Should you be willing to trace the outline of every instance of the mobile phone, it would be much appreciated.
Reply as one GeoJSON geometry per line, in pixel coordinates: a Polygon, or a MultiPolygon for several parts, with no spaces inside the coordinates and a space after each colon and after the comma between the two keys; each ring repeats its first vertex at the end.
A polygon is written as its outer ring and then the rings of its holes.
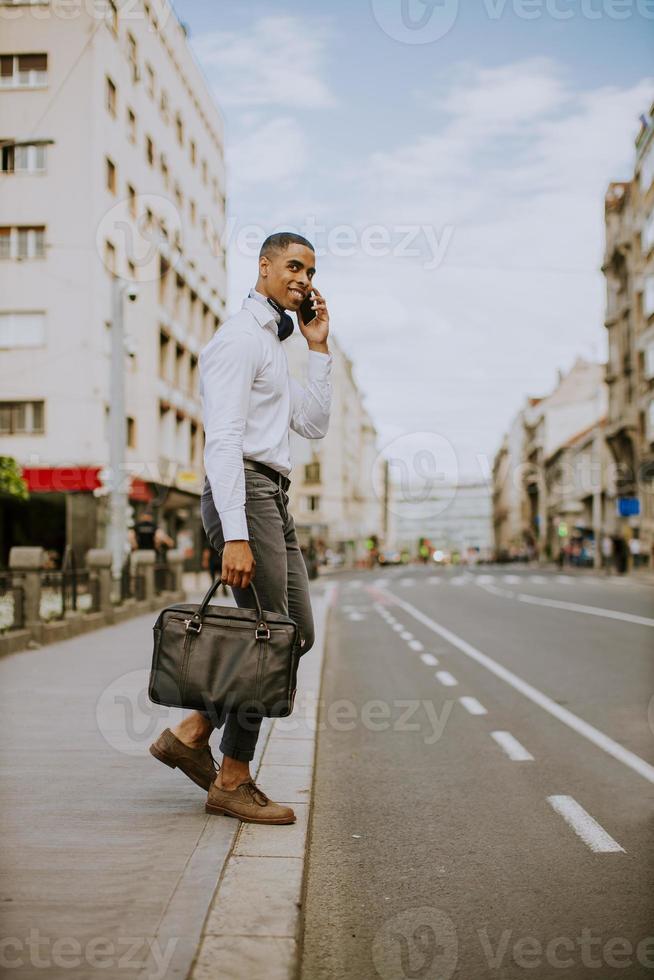
{"type": "Polygon", "coordinates": [[[313,299],[313,295],[310,291],[306,298],[303,301],[299,309],[304,325],[308,325],[317,315],[315,310],[312,305],[313,299]]]}

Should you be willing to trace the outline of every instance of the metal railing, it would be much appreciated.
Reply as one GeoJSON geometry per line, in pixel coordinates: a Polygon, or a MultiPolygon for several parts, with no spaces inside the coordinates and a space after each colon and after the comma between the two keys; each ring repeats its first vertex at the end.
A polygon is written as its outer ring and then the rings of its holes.
{"type": "Polygon", "coordinates": [[[24,625],[24,592],[21,586],[14,583],[11,571],[7,569],[0,569],[0,632],[15,629],[21,629],[24,625]]]}
{"type": "Polygon", "coordinates": [[[73,549],[67,546],[60,570],[44,570],[41,575],[41,588],[40,617],[44,620],[63,620],[68,612],[88,612],[97,607],[96,583],[87,569],[78,569],[73,549]]]}

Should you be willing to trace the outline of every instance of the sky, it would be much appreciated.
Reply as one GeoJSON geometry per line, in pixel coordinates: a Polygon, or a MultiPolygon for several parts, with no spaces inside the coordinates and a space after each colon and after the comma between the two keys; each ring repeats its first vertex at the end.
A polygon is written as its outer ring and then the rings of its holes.
{"type": "Polygon", "coordinates": [[[328,301],[332,333],[353,362],[356,377],[379,435],[379,446],[412,456],[421,445],[443,445],[449,475],[463,479],[487,477],[502,436],[527,395],[545,395],[577,357],[604,359],[603,202],[608,183],[632,175],[638,118],[654,102],[654,0],[370,0],[266,4],[239,0],[175,0],[176,15],[189,27],[190,43],[225,118],[227,160],[229,311],[237,310],[256,277],[258,244],[270,232],[292,227],[317,244],[316,284],[328,301]]]}

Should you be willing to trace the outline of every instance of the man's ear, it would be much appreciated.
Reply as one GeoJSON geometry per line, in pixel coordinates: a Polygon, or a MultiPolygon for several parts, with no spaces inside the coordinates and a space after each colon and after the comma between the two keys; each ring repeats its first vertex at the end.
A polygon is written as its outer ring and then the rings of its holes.
{"type": "Polygon", "coordinates": [[[262,277],[267,277],[267,273],[270,265],[270,259],[266,256],[261,256],[259,260],[259,272],[262,277]]]}

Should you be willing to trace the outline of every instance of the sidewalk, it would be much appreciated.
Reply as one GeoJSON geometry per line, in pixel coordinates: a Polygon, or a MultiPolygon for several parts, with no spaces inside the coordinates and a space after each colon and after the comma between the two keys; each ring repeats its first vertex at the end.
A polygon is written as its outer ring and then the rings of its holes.
{"type": "Polygon", "coordinates": [[[272,798],[293,804],[299,819],[292,827],[257,827],[203,813],[205,794],[183,775],[159,765],[146,750],[161,729],[177,722],[183,712],[150,704],[146,693],[152,644],[153,613],[37,650],[9,655],[0,661],[1,702],[5,720],[3,762],[4,801],[2,891],[4,972],[18,978],[85,978],[120,976],[122,980],[185,980],[198,953],[193,978],[291,977],[296,955],[295,942],[313,761],[315,704],[317,700],[330,584],[317,582],[313,591],[317,630],[316,645],[300,665],[295,713],[288,719],[264,720],[252,771],[272,798]],[[257,906],[267,886],[277,901],[257,906]],[[271,960],[269,935],[285,938],[271,943],[280,956],[271,960]]]}

